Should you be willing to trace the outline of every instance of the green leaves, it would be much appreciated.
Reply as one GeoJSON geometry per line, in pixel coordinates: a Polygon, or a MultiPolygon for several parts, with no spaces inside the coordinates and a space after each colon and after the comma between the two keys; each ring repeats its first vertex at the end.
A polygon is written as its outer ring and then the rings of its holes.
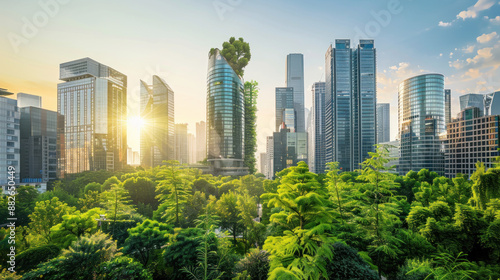
{"type": "Polygon", "coordinates": [[[251,58],[250,48],[249,43],[245,42],[243,38],[240,37],[237,41],[235,37],[231,37],[228,42],[224,42],[222,46],[223,46],[221,53],[236,73],[239,76],[243,77],[244,72],[243,68],[247,65],[251,58]]]}

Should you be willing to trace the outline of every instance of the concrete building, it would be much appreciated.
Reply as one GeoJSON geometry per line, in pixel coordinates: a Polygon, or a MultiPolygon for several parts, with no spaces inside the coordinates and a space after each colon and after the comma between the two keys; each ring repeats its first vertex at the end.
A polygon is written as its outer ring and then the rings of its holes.
{"type": "Polygon", "coordinates": [[[34,107],[41,108],[42,106],[42,97],[40,96],[24,93],[17,93],[17,98],[18,106],[19,108],[30,107],[34,107]]]}
{"type": "Polygon", "coordinates": [[[175,124],[175,130],[174,153],[174,159],[178,161],[181,164],[187,164],[189,163],[188,138],[188,132],[187,125],[189,124],[175,124]]]}
{"type": "Polygon", "coordinates": [[[207,152],[206,147],[207,143],[206,136],[206,123],[205,121],[201,121],[196,123],[196,162],[200,162],[206,159],[207,157],[207,152]]]}
{"type": "Polygon", "coordinates": [[[20,172],[20,113],[17,105],[17,101],[6,97],[0,96],[0,131],[3,131],[0,134],[0,171],[0,186],[9,186],[13,184],[12,181],[19,184],[20,172]]]}
{"type": "Polygon", "coordinates": [[[196,140],[195,136],[191,133],[188,133],[187,137],[188,139],[188,162],[189,164],[193,164],[197,162],[196,159],[196,140]]]}

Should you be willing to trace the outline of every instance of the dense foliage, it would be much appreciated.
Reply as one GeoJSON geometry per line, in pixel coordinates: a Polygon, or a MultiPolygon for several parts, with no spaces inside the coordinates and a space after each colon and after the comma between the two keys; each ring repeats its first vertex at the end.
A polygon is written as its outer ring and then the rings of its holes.
{"type": "MultiPolygon", "coordinates": [[[[313,174],[304,162],[277,173],[275,181],[252,175],[237,177],[212,176],[172,161],[148,170],[139,169],[121,173],[87,172],[56,182],[53,189],[43,194],[30,187],[20,187],[16,207],[22,221],[16,229],[17,275],[5,270],[0,273],[2,279],[52,279],[328,279],[428,279],[500,279],[500,179],[500,166],[486,170],[480,163],[471,179],[461,175],[448,179],[427,170],[412,171],[404,176],[396,176],[387,166],[387,151],[380,148],[354,172],[341,172],[336,163],[328,163],[326,174],[313,174]]],[[[8,229],[3,227],[0,231],[0,247],[3,269],[8,248],[8,229]]],[[[7,220],[7,198],[0,197],[0,217],[7,220]]]]}

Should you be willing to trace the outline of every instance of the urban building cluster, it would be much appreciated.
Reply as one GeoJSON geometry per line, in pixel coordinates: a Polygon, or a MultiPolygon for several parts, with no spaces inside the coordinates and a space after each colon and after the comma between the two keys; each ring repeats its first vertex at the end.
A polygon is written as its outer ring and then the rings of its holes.
{"type": "MultiPolygon", "coordinates": [[[[117,171],[129,165],[151,168],[173,159],[217,175],[246,175],[249,169],[244,164],[245,127],[244,82],[217,49],[209,54],[207,80],[207,120],[196,123],[196,135],[188,133],[188,124],[175,122],[174,91],[162,77],[153,75],[151,82],[140,80],[140,116],[143,122],[140,132],[140,151],[134,151],[127,145],[127,75],[89,58],[80,59],[60,64],[60,82],[57,87],[57,112],[43,109],[41,96],[18,92],[16,100],[5,96],[13,94],[4,89],[0,90],[0,169],[7,170],[9,166],[15,166],[15,183],[36,185],[43,192],[48,182],[76,173],[100,170],[117,171]]],[[[398,86],[398,131],[397,138],[391,141],[390,132],[390,104],[377,102],[376,51],[374,40],[359,40],[355,46],[349,39],[339,39],[327,49],[325,56],[325,80],[311,84],[312,108],[305,108],[304,57],[300,52],[286,55],[285,84],[275,87],[275,131],[266,138],[265,153],[260,154],[260,171],[271,180],[280,171],[305,160],[314,173],[324,173],[327,162],[338,162],[341,171],[355,171],[379,143],[388,149],[391,161],[388,165],[397,167],[392,171],[401,174],[425,168],[451,178],[460,174],[472,175],[479,160],[489,169],[499,154],[500,92],[485,94],[470,93],[460,96],[460,113],[454,118],[451,114],[451,90],[445,88],[444,75],[432,73],[407,78],[398,86]]],[[[6,186],[9,179],[6,171],[0,174],[0,186],[6,186]]]]}

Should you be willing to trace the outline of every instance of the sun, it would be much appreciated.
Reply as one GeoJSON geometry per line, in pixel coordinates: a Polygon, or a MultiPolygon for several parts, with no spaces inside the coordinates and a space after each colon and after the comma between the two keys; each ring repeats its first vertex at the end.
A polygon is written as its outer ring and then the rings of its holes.
{"type": "Polygon", "coordinates": [[[145,120],[139,116],[133,116],[127,119],[129,120],[127,121],[129,126],[135,128],[139,129],[144,126],[145,122],[145,120]]]}

